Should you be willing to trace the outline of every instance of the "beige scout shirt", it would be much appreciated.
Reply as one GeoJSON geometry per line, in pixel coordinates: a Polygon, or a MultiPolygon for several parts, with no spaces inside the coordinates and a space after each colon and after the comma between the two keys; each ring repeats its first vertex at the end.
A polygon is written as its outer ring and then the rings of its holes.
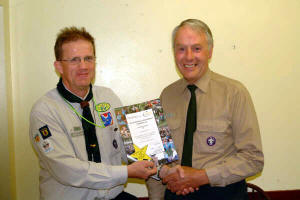
{"type": "MultiPolygon", "coordinates": [[[[224,186],[244,179],[247,177],[254,175],[262,170],[264,162],[260,134],[257,118],[251,98],[246,88],[239,82],[225,77],[209,70],[195,84],[198,88],[196,89],[197,107],[197,128],[194,134],[193,153],[193,168],[200,169],[205,169],[211,186],[224,186]]],[[[187,109],[191,94],[187,88],[188,83],[184,79],[180,79],[164,89],[161,95],[162,104],[167,120],[179,157],[177,164],[181,164],[181,158],[184,140],[187,109]]],[[[160,199],[155,192],[163,189],[159,186],[159,182],[152,181],[148,181],[149,195],[153,199],[160,199]]]]}
{"type": "MultiPolygon", "coordinates": [[[[110,112],[113,118],[113,123],[105,128],[95,127],[101,154],[101,163],[90,162],[88,159],[85,144],[84,133],[81,120],[61,97],[56,89],[50,91],[36,102],[32,109],[30,117],[30,139],[36,151],[39,158],[40,170],[40,200],[88,200],[111,199],[117,196],[123,189],[128,177],[127,170],[127,166],[121,164],[121,160],[127,161],[123,143],[118,132],[113,131],[117,127],[114,112],[114,108],[122,105],[118,97],[108,88],[93,86],[94,99],[89,102],[93,117],[96,124],[101,124],[100,115],[110,112]],[[39,129],[46,125],[52,135],[46,139],[43,139],[39,129]],[[105,112],[97,112],[94,106],[104,102],[110,105],[105,112]]],[[[83,113],[79,103],[69,103],[81,114],[83,113]]]]}

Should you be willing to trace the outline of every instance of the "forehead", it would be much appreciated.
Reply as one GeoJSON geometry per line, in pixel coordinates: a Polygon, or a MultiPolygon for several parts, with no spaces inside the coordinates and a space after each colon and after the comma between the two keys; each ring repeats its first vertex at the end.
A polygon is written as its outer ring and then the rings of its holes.
{"type": "Polygon", "coordinates": [[[92,43],[86,40],[80,39],[79,40],[71,41],[67,42],[62,45],[62,51],[63,55],[67,55],[84,54],[93,54],[94,51],[92,43]]]}
{"type": "Polygon", "coordinates": [[[175,36],[175,45],[186,44],[191,44],[189,43],[195,44],[199,43],[200,44],[207,44],[207,41],[205,33],[203,31],[194,29],[189,26],[185,25],[187,26],[180,27],[177,32],[175,36]]]}

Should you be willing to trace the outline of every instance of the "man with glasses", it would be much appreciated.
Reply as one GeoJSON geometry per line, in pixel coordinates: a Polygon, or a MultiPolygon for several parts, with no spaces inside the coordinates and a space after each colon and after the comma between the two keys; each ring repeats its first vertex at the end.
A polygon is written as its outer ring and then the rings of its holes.
{"type": "Polygon", "coordinates": [[[94,38],[83,28],[70,27],[62,29],[57,37],[54,49],[56,58],[54,65],[61,77],[56,88],[51,90],[38,100],[33,107],[30,116],[30,138],[39,158],[40,168],[40,199],[51,200],[61,199],[65,200],[128,199],[138,199],[122,190],[129,177],[146,179],[157,171],[152,161],[139,161],[129,165],[122,165],[122,161],[127,162],[125,151],[116,123],[116,118],[113,111],[115,107],[120,107],[121,103],[119,99],[110,89],[91,85],[95,75],[95,49],[94,38]]]}
{"type": "Polygon", "coordinates": [[[162,104],[179,158],[177,168],[181,165],[184,172],[183,177],[176,173],[171,173],[170,168],[163,167],[160,174],[167,186],[166,192],[162,184],[149,179],[148,186],[150,199],[185,200],[248,200],[245,181],[246,178],[262,171],[264,161],[259,128],[255,111],[251,98],[246,88],[239,82],[223,76],[214,72],[209,69],[209,62],[212,56],[213,48],[213,38],[209,27],[201,21],[196,19],[189,19],[184,21],[173,30],[173,48],[176,65],[183,78],[171,84],[162,91],[161,98],[162,104]]]}

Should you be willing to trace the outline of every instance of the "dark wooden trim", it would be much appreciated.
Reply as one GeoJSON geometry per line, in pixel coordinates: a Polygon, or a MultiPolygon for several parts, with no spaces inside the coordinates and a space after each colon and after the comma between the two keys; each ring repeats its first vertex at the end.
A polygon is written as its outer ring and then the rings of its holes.
{"type": "Polygon", "coordinates": [[[266,192],[269,196],[271,199],[272,200],[300,200],[300,190],[283,190],[279,191],[266,191],[266,192]]]}
{"type": "MultiPolygon", "coordinates": [[[[271,199],[272,200],[300,200],[300,190],[282,190],[278,191],[265,191],[271,199]]],[[[146,197],[142,197],[144,198],[139,198],[139,200],[148,200],[148,198],[146,197]]]]}

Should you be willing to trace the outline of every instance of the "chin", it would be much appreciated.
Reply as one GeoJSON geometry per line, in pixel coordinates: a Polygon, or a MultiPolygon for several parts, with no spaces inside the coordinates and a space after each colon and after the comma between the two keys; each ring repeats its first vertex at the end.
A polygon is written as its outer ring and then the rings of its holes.
{"type": "Polygon", "coordinates": [[[85,87],[89,87],[89,86],[91,82],[92,81],[79,81],[77,85],[84,88],[85,87]]]}

